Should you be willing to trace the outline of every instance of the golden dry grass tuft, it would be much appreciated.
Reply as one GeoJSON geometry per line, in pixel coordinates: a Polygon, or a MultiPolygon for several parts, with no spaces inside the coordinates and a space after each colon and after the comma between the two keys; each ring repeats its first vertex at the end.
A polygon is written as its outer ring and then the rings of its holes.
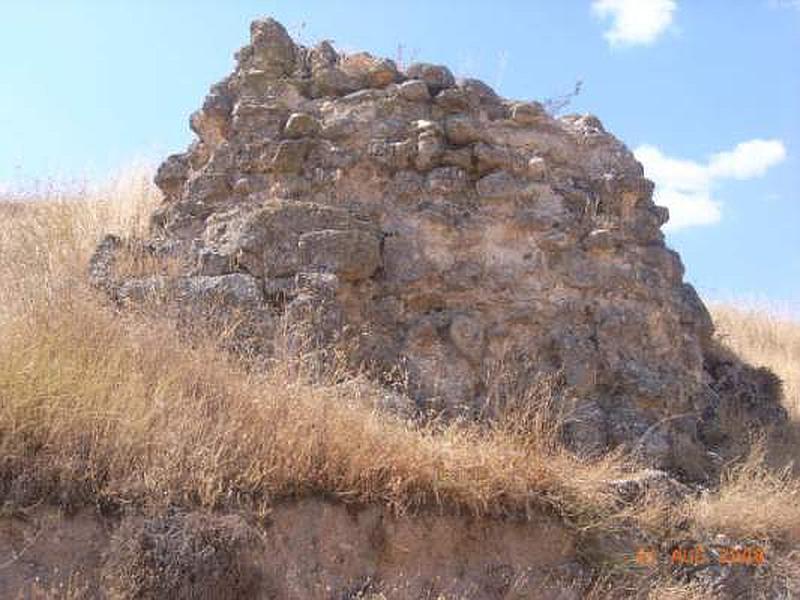
{"type": "Polygon", "coordinates": [[[7,199],[0,198],[0,250],[3,256],[0,265],[0,325],[15,317],[22,317],[30,305],[58,297],[63,290],[82,286],[86,271],[86,261],[100,238],[107,233],[141,232],[145,229],[148,215],[160,200],[157,191],[151,180],[151,172],[145,168],[130,168],[89,191],[82,189],[65,193],[56,186],[48,186],[37,198],[7,199]]]}
{"type": "Polygon", "coordinates": [[[784,404],[793,419],[800,422],[800,322],[765,311],[726,305],[712,305],[711,310],[717,330],[717,334],[723,343],[753,365],[769,367],[783,380],[785,400],[784,404]]]}
{"type": "Polygon", "coordinates": [[[800,480],[793,477],[790,469],[773,470],[766,465],[764,445],[756,445],[745,460],[730,467],[724,474],[717,493],[700,496],[689,504],[689,512],[697,527],[704,530],[720,532],[734,538],[745,539],[766,539],[800,545],[800,480]]]}

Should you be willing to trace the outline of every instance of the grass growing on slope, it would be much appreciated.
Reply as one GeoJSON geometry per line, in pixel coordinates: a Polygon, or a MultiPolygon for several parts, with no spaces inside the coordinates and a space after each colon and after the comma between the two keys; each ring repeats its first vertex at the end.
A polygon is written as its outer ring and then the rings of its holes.
{"type": "Polygon", "coordinates": [[[766,366],[775,372],[783,381],[785,398],[784,405],[794,420],[800,421],[800,322],[796,321],[767,312],[727,305],[712,305],[711,310],[719,336],[725,344],[747,361],[757,366],[766,366]]]}
{"type": "Polygon", "coordinates": [[[119,314],[84,283],[88,257],[101,235],[110,229],[138,228],[157,198],[153,189],[143,185],[115,204],[91,197],[8,206],[0,237],[4,277],[10,284],[2,299],[0,366],[0,465],[5,501],[22,505],[50,498],[66,504],[174,502],[214,506],[243,503],[261,505],[279,497],[321,493],[354,501],[380,501],[401,510],[423,506],[440,506],[482,514],[522,513],[544,505],[572,515],[611,506],[604,482],[621,471],[612,458],[584,464],[556,447],[545,432],[532,437],[503,426],[487,429],[463,423],[416,425],[373,409],[375,390],[356,380],[341,384],[313,383],[287,361],[259,373],[247,372],[211,343],[182,343],[171,324],[138,314],[119,314]]]}
{"type": "MultiPolygon", "coordinates": [[[[678,511],[657,497],[621,511],[607,481],[624,476],[629,468],[622,456],[582,462],[560,447],[546,401],[486,428],[463,422],[417,424],[375,409],[380,391],[356,377],[322,381],[306,376],[305,366],[287,358],[257,372],[236,364],[210,340],[185,341],[168,321],[130,311],[120,313],[86,285],[86,266],[92,250],[105,232],[140,232],[159,197],[144,173],[133,173],[108,189],[69,195],[53,193],[38,200],[0,204],[0,462],[0,498],[8,510],[46,501],[72,507],[90,504],[111,507],[175,504],[213,508],[246,507],[258,510],[281,498],[320,494],[354,502],[380,502],[400,512],[425,507],[480,515],[533,514],[545,507],[558,512],[579,527],[601,533],[631,526],[671,531],[682,518],[696,531],[772,540],[780,547],[775,572],[800,581],[792,566],[798,555],[798,480],[788,471],[770,469],[758,452],[731,465],[719,485],[678,511]]],[[[800,421],[800,325],[729,307],[714,307],[713,314],[724,342],[750,362],[772,368],[784,380],[787,410],[800,421]]],[[[672,581],[640,577],[634,585],[691,598],[691,590],[672,581]]]]}

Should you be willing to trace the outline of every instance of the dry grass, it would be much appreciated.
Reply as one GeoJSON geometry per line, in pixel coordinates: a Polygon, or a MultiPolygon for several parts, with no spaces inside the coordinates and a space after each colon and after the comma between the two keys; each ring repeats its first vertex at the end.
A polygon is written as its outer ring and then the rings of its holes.
{"type": "Polygon", "coordinates": [[[232,600],[263,597],[265,578],[257,566],[259,549],[257,532],[240,517],[233,515],[227,516],[199,513],[161,515],[154,518],[129,519],[123,522],[113,537],[107,560],[103,566],[103,585],[109,598],[120,598],[193,600],[199,598],[212,598],[216,600],[232,600]]]}
{"type": "Polygon", "coordinates": [[[718,337],[730,348],[746,360],[756,366],[765,366],[774,371],[782,380],[784,384],[785,406],[794,420],[800,421],[800,321],[795,321],[761,310],[746,309],[733,306],[713,305],[711,310],[718,332],[718,337]]]}
{"type": "Polygon", "coordinates": [[[77,576],[70,576],[66,582],[55,585],[48,585],[35,582],[31,585],[30,589],[21,591],[13,600],[84,600],[91,597],[90,588],[83,579],[77,576]]]}
{"type": "Polygon", "coordinates": [[[690,501],[684,512],[696,534],[725,533],[730,539],[755,541],[770,549],[770,569],[761,588],[777,590],[777,596],[753,592],[753,597],[794,597],[800,593],[800,481],[798,477],[800,462],[800,322],[764,311],[718,305],[711,308],[719,339],[752,365],[769,367],[782,379],[784,394],[784,404],[792,421],[789,431],[778,439],[763,440],[753,446],[748,456],[730,466],[723,474],[718,488],[690,501]]]}
{"type": "Polygon", "coordinates": [[[79,189],[65,194],[56,186],[45,187],[40,197],[17,200],[0,198],[0,250],[2,258],[0,264],[0,325],[23,316],[31,305],[58,297],[63,291],[84,285],[87,261],[97,242],[106,233],[142,232],[146,227],[148,214],[160,200],[147,169],[132,169],[121,174],[93,190],[79,189]]]}
{"type": "Polygon", "coordinates": [[[766,572],[758,573],[760,579],[748,582],[752,587],[750,593],[753,598],[796,597],[800,592],[800,482],[789,467],[779,470],[768,467],[763,444],[756,444],[748,457],[741,462],[730,467],[723,477],[717,490],[689,500],[684,512],[691,524],[695,536],[700,538],[723,533],[733,544],[740,543],[749,546],[759,546],[765,550],[768,566],[766,572]]]}
{"type": "Polygon", "coordinates": [[[519,444],[495,431],[486,433],[461,425],[424,429],[384,416],[370,408],[362,386],[309,384],[292,371],[276,368],[263,375],[248,374],[227,363],[226,357],[209,345],[186,349],[176,339],[174,330],[163,324],[158,328],[112,314],[88,298],[58,302],[5,332],[8,343],[0,353],[0,396],[4,398],[2,448],[6,478],[38,475],[53,486],[47,493],[64,495],[74,486],[70,501],[79,501],[84,494],[121,503],[145,499],[212,506],[245,500],[267,501],[282,496],[321,493],[358,501],[380,501],[399,507],[451,504],[478,514],[523,510],[539,501],[578,502],[582,494],[609,475],[609,465],[566,464],[567,456],[544,455],[535,444],[519,444]]]}
{"type": "MultiPolygon", "coordinates": [[[[270,369],[254,372],[234,363],[212,340],[181,341],[172,323],[141,314],[119,314],[86,285],[86,267],[90,253],[104,233],[141,231],[159,197],[143,172],[120,179],[112,189],[64,198],[54,194],[36,202],[0,203],[0,340],[0,496],[11,509],[46,501],[72,507],[89,504],[115,509],[133,506],[176,504],[204,508],[243,507],[259,510],[282,498],[321,494],[353,502],[380,502],[400,512],[430,507],[479,515],[528,514],[544,509],[554,510],[585,531],[615,534],[635,525],[654,535],[668,535],[680,518],[688,518],[694,530],[751,539],[771,539],[783,548],[778,567],[782,577],[800,579],[792,567],[800,534],[800,483],[788,472],[769,470],[758,451],[743,464],[733,465],[719,487],[678,512],[665,499],[652,496],[621,512],[606,482],[625,475],[628,467],[619,455],[585,462],[568,455],[557,442],[547,403],[538,401],[533,412],[512,412],[491,428],[462,423],[418,425],[375,409],[377,390],[356,379],[333,383],[306,377],[306,365],[290,360],[276,361],[270,369]]],[[[714,316],[727,344],[751,362],[772,367],[785,381],[788,407],[796,419],[800,416],[800,325],[728,307],[715,307],[714,316]]],[[[659,597],[696,597],[695,590],[667,579],[657,584],[639,575],[640,596],[650,590],[659,597]]],[[[156,268],[131,263],[130,270],[156,268]]]]}
{"type": "Polygon", "coordinates": [[[738,539],[765,539],[792,544],[800,544],[800,480],[793,477],[790,470],[775,471],[766,467],[763,446],[756,446],[746,460],[731,467],[724,475],[717,492],[700,497],[690,504],[689,512],[697,527],[703,530],[719,532],[738,539]]]}
{"type": "Polygon", "coordinates": [[[398,509],[437,506],[479,514],[523,513],[533,508],[549,507],[575,517],[609,508],[612,501],[604,482],[620,474],[620,468],[612,458],[586,464],[553,447],[549,436],[528,437],[501,427],[486,431],[464,424],[419,426],[375,411],[368,387],[355,382],[340,384],[310,383],[297,368],[284,361],[263,373],[246,373],[211,343],[184,344],[170,324],[138,315],[119,315],[85,286],[85,264],[98,238],[110,228],[138,228],[155,200],[151,187],[133,186],[139,192],[110,204],[93,198],[17,206],[0,233],[0,250],[5,258],[2,276],[11,283],[2,299],[0,366],[0,450],[4,498],[20,505],[47,499],[70,505],[92,502],[114,505],[167,502],[215,507],[234,504],[265,505],[277,498],[307,494],[326,494],[352,501],[379,501],[398,509]]]}

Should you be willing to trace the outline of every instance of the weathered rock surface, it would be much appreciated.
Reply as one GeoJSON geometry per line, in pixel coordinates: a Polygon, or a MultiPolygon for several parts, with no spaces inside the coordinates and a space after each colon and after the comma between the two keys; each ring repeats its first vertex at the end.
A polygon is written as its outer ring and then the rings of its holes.
{"type": "MultiPolygon", "coordinates": [[[[666,247],[661,229],[669,214],[652,201],[653,186],[630,151],[592,116],[551,117],[537,102],[508,102],[478,80],[455,81],[447,67],[419,63],[401,73],[392,62],[365,54],[341,55],[326,41],[311,49],[295,44],[281,25],[269,18],[251,25],[252,42],[237,53],[236,71],[213,87],[202,108],[190,118],[198,139],[185,153],[168,157],[155,176],[166,200],[153,219],[151,246],[176,258],[183,269],[168,286],[179,286],[185,297],[222,289],[232,309],[242,304],[263,326],[253,328],[267,349],[271,323],[315,313],[321,339],[338,339],[346,332],[353,364],[368,364],[376,374],[406,369],[410,392],[420,405],[442,407],[452,412],[485,407],[493,386],[488,375],[500,366],[524,378],[562,370],[565,402],[574,407],[564,434],[578,451],[592,453],[623,443],[659,468],[676,468],[701,477],[726,399],[717,380],[724,368],[713,356],[711,318],[692,287],[684,282],[679,255],[666,247]]],[[[115,246],[107,243],[96,258],[96,280],[128,297],[147,283],[102,270],[115,246]]],[[[754,388],[743,404],[780,413],[770,396],[754,388]]]]}

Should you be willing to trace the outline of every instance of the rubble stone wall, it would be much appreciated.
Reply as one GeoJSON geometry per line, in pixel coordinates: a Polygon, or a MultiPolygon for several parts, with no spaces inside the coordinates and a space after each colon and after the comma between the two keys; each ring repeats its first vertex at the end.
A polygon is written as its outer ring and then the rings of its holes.
{"type": "Polygon", "coordinates": [[[660,228],[668,218],[667,210],[652,201],[653,186],[630,151],[593,116],[551,117],[538,102],[506,101],[480,80],[456,80],[446,66],[415,64],[401,72],[392,61],[365,54],[339,54],[327,41],[310,48],[295,44],[281,25],[270,18],[252,23],[250,44],[238,51],[235,71],[213,88],[190,122],[198,138],[186,152],[166,158],[155,178],[166,199],[153,218],[151,249],[180,258],[181,276],[116,281],[109,273],[107,252],[94,257],[95,280],[111,280],[117,297],[128,298],[156,285],[201,294],[216,290],[233,306],[241,301],[262,325],[251,330],[268,339],[270,326],[287,319],[313,318],[326,340],[348,331],[353,361],[383,372],[403,368],[417,403],[453,411],[484,406],[492,386],[492,374],[504,365],[528,374],[562,372],[566,391],[561,400],[568,406],[566,434],[576,451],[594,453],[624,443],[660,466],[679,466],[687,447],[705,454],[704,437],[714,430],[719,406],[708,364],[712,351],[712,320],[692,287],[684,281],[680,257],[666,246],[660,228]]]}

